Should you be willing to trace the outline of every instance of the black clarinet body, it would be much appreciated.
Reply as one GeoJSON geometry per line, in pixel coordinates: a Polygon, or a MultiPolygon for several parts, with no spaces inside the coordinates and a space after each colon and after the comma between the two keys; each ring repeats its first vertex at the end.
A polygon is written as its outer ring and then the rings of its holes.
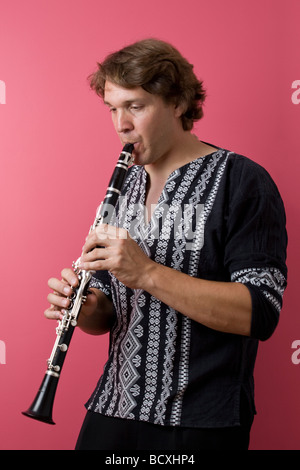
{"type": "MultiPolygon", "coordinates": [[[[56,340],[50,357],[47,362],[48,364],[43,380],[34,400],[30,407],[25,411],[21,413],[26,416],[50,424],[55,424],[52,417],[53,406],[57,387],[66,355],[70,345],[73,334],[77,324],[77,320],[82,306],[86,300],[89,284],[93,271],[80,270],[77,266],[80,260],[80,258],[73,264],[73,268],[79,279],[79,284],[77,288],[73,289],[73,293],[70,298],[70,306],[65,312],[56,329],[56,340]]],[[[134,147],[132,144],[126,144],[123,148],[114,170],[103,201],[99,207],[93,224],[90,230],[94,229],[101,223],[109,223],[120,194],[127,172],[129,166],[132,162],[132,154],[134,147]]]]}

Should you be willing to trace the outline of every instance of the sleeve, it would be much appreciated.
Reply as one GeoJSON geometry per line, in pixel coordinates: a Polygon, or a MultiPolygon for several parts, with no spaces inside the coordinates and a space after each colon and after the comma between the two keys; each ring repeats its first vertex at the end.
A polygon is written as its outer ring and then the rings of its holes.
{"type": "Polygon", "coordinates": [[[96,271],[92,277],[89,286],[100,290],[111,300],[112,299],[111,286],[110,277],[108,271],[96,271]]]}
{"type": "Polygon", "coordinates": [[[261,340],[266,340],[271,336],[277,326],[282,305],[283,294],[287,284],[286,250],[287,246],[286,222],[284,206],[281,197],[275,184],[267,172],[260,166],[253,164],[250,168],[244,169],[239,176],[239,182],[230,201],[227,222],[227,239],[225,253],[225,263],[229,270],[232,282],[240,282],[247,286],[250,292],[252,301],[252,312],[251,337],[261,340]]]}

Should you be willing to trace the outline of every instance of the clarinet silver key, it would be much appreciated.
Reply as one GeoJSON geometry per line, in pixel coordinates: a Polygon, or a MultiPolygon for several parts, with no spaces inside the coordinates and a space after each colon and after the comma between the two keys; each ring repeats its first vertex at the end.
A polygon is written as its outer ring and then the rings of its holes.
{"type": "MultiPolygon", "coordinates": [[[[25,416],[50,424],[55,424],[52,418],[53,407],[57,386],[74,330],[77,324],[79,314],[82,306],[87,299],[89,284],[94,271],[79,270],[78,266],[80,259],[73,263],[73,270],[77,275],[79,280],[79,284],[77,288],[73,290],[73,294],[69,297],[70,301],[70,306],[65,312],[56,329],[56,339],[50,357],[47,361],[47,369],[40,387],[32,404],[26,411],[22,412],[25,416]]],[[[127,172],[128,168],[133,162],[132,153],[134,148],[133,144],[126,144],[123,148],[114,170],[106,192],[105,198],[97,210],[96,217],[90,231],[95,229],[102,222],[108,223],[111,219],[112,213],[117,203],[127,172]]]]}

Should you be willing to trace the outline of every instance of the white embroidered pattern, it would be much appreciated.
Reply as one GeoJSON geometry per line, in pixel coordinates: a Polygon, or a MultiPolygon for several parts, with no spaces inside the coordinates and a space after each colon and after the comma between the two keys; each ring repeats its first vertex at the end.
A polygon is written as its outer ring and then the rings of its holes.
{"type": "Polygon", "coordinates": [[[265,286],[272,290],[273,294],[269,291],[263,289],[262,292],[270,303],[274,306],[278,313],[280,312],[282,303],[282,299],[286,284],[286,280],[282,273],[277,268],[269,267],[263,268],[249,268],[234,272],[231,277],[232,282],[239,282],[245,284],[249,283],[250,284],[258,287],[265,286]]]}
{"type": "MultiPolygon", "coordinates": [[[[191,332],[191,320],[187,317],[183,315],[181,341],[181,352],[179,372],[178,390],[175,398],[173,402],[171,421],[171,425],[179,425],[181,418],[183,397],[187,387],[189,379],[189,356],[191,332]]],[[[191,254],[189,269],[189,274],[196,277],[198,269],[200,254],[204,241],[204,230],[207,219],[212,209],[222,176],[224,172],[229,154],[229,152],[226,157],[218,169],[214,184],[204,205],[204,210],[197,222],[196,234],[194,244],[194,249],[191,254]]],[[[199,203],[209,180],[217,167],[218,162],[222,156],[222,150],[213,154],[205,170],[202,174],[200,184],[196,186],[192,198],[194,207],[199,203]]]]}
{"type": "MultiPolygon", "coordinates": [[[[111,285],[117,320],[111,335],[110,356],[102,378],[88,407],[112,416],[149,421],[160,424],[180,425],[182,417],[182,406],[185,392],[189,382],[189,366],[191,342],[191,319],[166,306],[162,302],[142,291],[128,289],[111,275],[111,285]],[[174,363],[174,358],[177,353],[179,360],[174,363]],[[95,396],[98,402],[94,406],[95,396]]],[[[230,152],[219,150],[205,159],[198,159],[190,163],[185,171],[177,170],[170,175],[149,224],[145,221],[143,204],[145,200],[146,172],[142,167],[133,167],[126,182],[125,197],[120,200],[118,219],[119,225],[130,231],[145,253],[158,263],[166,264],[174,269],[182,271],[184,263],[188,263],[188,273],[192,276],[197,276],[199,268],[200,255],[204,242],[204,233],[207,220],[213,208],[230,152]],[[184,221],[181,211],[183,204],[189,202],[188,214],[184,221]],[[192,249],[187,249],[187,236],[193,229],[192,249]],[[196,213],[196,207],[203,204],[200,212],[196,213]]],[[[280,273],[270,270],[267,275],[262,275],[250,269],[234,273],[232,280],[238,282],[259,282],[269,287],[271,282],[277,292],[282,292],[280,273]]],[[[276,298],[266,291],[264,295],[276,306],[276,298]]]]}

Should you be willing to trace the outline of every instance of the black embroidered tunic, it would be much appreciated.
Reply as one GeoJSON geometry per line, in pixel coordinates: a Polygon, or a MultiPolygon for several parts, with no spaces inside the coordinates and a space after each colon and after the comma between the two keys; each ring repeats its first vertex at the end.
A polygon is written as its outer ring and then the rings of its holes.
{"type": "Polygon", "coordinates": [[[238,425],[241,392],[247,397],[251,413],[255,413],[253,372],[259,340],[265,340],[271,335],[277,325],[287,278],[285,215],[283,204],[276,186],[267,172],[260,166],[249,159],[218,147],[215,152],[184,165],[169,176],[150,222],[145,217],[145,198],[147,174],[143,166],[134,166],[130,169],[117,208],[117,223],[128,231],[148,256],[157,262],[195,277],[208,280],[243,283],[249,288],[252,300],[252,318],[251,337],[229,334],[213,330],[184,316],[144,291],[129,289],[108,272],[97,272],[93,278],[91,286],[99,288],[112,298],[115,311],[115,321],[110,334],[109,356],[103,374],[87,404],[87,409],[110,416],[151,422],[163,425],[199,427],[218,427],[238,425]]]}

